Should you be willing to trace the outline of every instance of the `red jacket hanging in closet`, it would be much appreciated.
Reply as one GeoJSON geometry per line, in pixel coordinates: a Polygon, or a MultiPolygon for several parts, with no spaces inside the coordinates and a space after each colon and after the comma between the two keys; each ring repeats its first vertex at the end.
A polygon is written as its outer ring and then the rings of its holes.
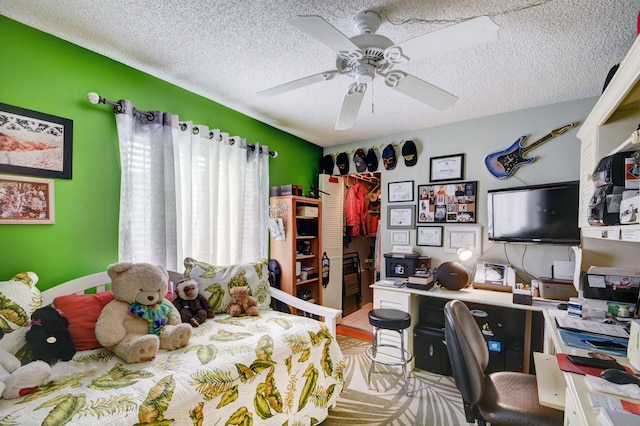
{"type": "Polygon", "coordinates": [[[365,199],[366,190],[358,181],[348,189],[345,205],[345,212],[347,231],[348,235],[352,236],[356,236],[360,235],[367,236],[367,205],[365,199]]]}

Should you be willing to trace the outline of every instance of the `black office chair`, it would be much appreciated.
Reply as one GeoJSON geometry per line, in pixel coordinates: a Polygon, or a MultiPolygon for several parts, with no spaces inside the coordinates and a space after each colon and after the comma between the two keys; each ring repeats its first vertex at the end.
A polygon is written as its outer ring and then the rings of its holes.
{"type": "Polygon", "coordinates": [[[466,418],[469,423],[500,425],[562,425],[565,412],[540,405],[539,402],[535,375],[515,372],[497,372],[485,375],[489,357],[488,347],[476,322],[467,306],[459,300],[451,300],[445,306],[445,339],[456,386],[462,395],[466,418]]]}

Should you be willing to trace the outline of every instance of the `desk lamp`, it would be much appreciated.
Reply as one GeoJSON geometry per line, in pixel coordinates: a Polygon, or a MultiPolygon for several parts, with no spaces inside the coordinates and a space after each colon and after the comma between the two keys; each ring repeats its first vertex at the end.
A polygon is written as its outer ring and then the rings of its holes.
{"type": "Polygon", "coordinates": [[[464,262],[465,261],[469,260],[473,256],[473,252],[470,248],[464,247],[462,247],[457,250],[457,255],[460,261],[464,262]]]}

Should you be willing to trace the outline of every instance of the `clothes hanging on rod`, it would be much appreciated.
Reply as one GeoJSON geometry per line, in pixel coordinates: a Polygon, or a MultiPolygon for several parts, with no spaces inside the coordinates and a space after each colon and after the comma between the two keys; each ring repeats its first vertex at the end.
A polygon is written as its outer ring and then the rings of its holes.
{"type": "Polygon", "coordinates": [[[367,204],[365,198],[366,189],[358,182],[357,182],[348,189],[345,204],[345,214],[347,230],[347,234],[350,236],[367,236],[367,204]]]}

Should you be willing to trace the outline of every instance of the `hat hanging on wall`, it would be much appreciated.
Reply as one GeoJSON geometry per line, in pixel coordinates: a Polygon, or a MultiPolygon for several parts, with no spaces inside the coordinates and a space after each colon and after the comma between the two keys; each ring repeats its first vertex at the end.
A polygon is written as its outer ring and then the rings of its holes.
{"type": "Polygon", "coordinates": [[[384,148],[382,156],[385,170],[392,170],[396,168],[397,160],[395,150],[393,144],[389,144],[384,148]]]}
{"type": "Polygon", "coordinates": [[[402,154],[404,158],[405,164],[407,166],[414,166],[417,162],[417,149],[415,143],[411,140],[407,140],[404,144],[402,148],[402,154]]]}
{"type": "Polygon", "coordinates": [[[359,173],[366,171],[367,166],[365,160],[365,154],[363,149],[357,149],[354,154],[353,159],[354,163],[356,167],[356,171],[359,173]]]}
{"type": "Polygon", "coordinates": [[[367,169],[369,172],[373,172],[377,171],[378,167],[378,158],[373,148],[369,148],[369,149],[366,155],[365,160],[367,165],[367,169]]]}
{"type": "Polygon", "coordinates": [[[329,175],[333,174],[334,166],[334,161],[332,156],[330,155],[324,155],[320,160],[320,168],[322,173],[325,174],[329,174],[329,175]]]}
{"type": "Polygon", "coordinates": [[[347,154],[343,152],[336,157],[336,163],[338,167],[340,174],[341,175],[345,175],[349,173],[349,159],[347,154]]]}

